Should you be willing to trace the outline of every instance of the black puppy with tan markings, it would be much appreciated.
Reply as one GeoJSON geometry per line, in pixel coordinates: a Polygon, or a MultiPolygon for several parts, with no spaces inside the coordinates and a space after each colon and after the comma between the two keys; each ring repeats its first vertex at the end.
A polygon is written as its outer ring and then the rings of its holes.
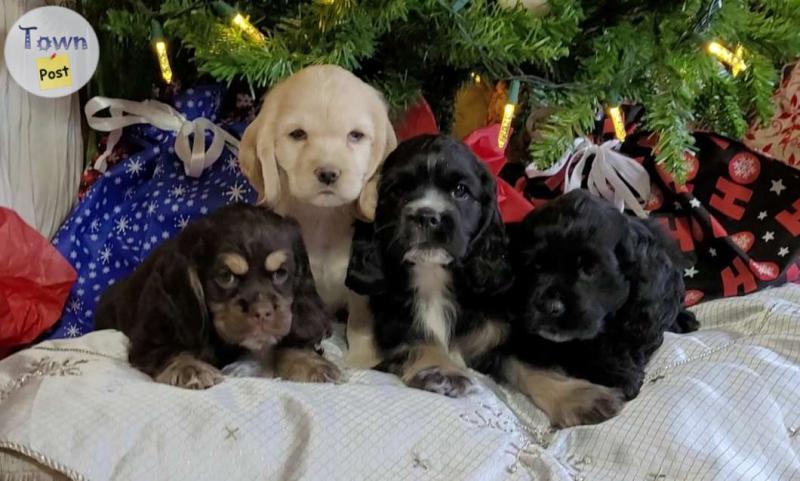
{"type": "Polygon", "coordinates": [[[331,321],[315,288],[306,251],[296,222],[261,208],[240,204],[219,209],[211,215],[188,224],[176,237],[163,243],[126,279],[108,289],[99,303],[96,322],[98,329],[117,328],[130,338],[129,359],[132,365],[150,375],[158,382],[191,389],[205,389],[223,380],[220,369],[244,355],[259,358],[264,375],[274,375],[289,380],[315,382],[334,380],[339,376],[338,368],[314,350],[316,345],[331,333],[331,321]]]}
{"type": "Polygon", "coordinates": [[[385,160],[378,188],[378,202],[374,224],[361,224],[356,228],[347,282],[351,289],[370,298],[370,307],[375,320],[375,337],[384,360],[378,367],[396,374],[409,386],[455,397],[468,395],[475,385],[467,367],[488,373],[519,388],[547,413],[553,423],[559,426],[598,422],[616,414],[622,405],[619,391],[564,375],[549,369],[539,369],[518,360],[506,348],[510,325],[508,318],[508,297],[514,274],[506,256],[508,244],[496,200],[496,185],[489,171],[464,144],[450,137],[426,135],[405,141],[385,160]]]}
{"type": "Polygon", "coordinates": [[[663,341],[665,330],[681,333],[697,330],[698,324],[692,313],[682,308],[685,292],[681,252],[655,219],[641,219],[623,214],[611,203],[580,189],[566,194],[531,213],[519,224],[510,229],[511,250],[516,280],[510,305],[514,315],[514,331],[510,348],[528,363],[539,366],[556,367],[571,375],[607,386],[621,389],[628,401],[638,395],[649,359],[663,341]]]}

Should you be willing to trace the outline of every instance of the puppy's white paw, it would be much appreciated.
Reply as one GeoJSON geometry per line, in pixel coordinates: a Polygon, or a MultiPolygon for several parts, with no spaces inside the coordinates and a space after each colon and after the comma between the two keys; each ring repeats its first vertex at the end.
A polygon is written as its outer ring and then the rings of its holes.
{"type": "Polygon", "coordinates": [[[420,370],[406,383],[410,387],[420,389],[454,398],[463,397],[477,392],[478,388],[474,380],[469,376],[461,372],[452,370],[448,370],[438,366],[420,370]]]}
{"type": "Polygon", "coordinates": [[[260,361],[250,359],[252,360],[242,360],[231,363],[222,368],[222,375],[233,377],[260,377],[265,376],[260,361]]]}
{"type": "Polygon", "coordinates": [[[154,379],[158,382],[187,389],[200,390],[209,388],[217,384],[223,380],[221,372],[215,367],[188,354],[180,354],[173,359],[154,379]]]}
{"type": "Polygon", "coordinates": [[[625,396],[620,390],[599,385],[584,381],[580,381],[575,383],[571,391],[565,394],[555,411],[551,415],[551,421],[555,427],[563,428],[580,425],[595,424],[605,421],[617,415],[623,409],[625,396]]]}

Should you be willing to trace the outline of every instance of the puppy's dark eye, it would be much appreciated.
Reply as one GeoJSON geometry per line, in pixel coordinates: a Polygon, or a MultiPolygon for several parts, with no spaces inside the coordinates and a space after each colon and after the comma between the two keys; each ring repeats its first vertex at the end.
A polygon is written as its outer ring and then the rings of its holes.
{"type": "Polygon", "coordinates": [[[216,278],[216,282],[224,289],[229,289],[235,286],[238,282],[238,278],[234,274],[229,271],[218,274],[216,278]]]}
{"type": "Polygon", "coordinates": [[[364,133],[357,130],[352,130],[348,135],[348,140],[352,142],[356,143],[360,141],[365,137],[364,133]]]}
{"type": "Polygon", "coordinates": [[[289,135],[293,140],[297,141],[301,141],[306,139],[307,138],[307,134],[305,130],[301,129],[295,129],[289,133],[289,135]]]}
{"type": "Polygon", "coordinates": [[[280,268],[272,273],[272,277],[273,283],[277,284],[281,284],[287,280],[288,276],[288,271],[284,268],[280,268]]]}
{"type": "Polygon", "coordinates": [[[455,199],[464,199],[469,196],[469,191],[465,184],[459,182],[452,191],[451,194],[455,199]]]}

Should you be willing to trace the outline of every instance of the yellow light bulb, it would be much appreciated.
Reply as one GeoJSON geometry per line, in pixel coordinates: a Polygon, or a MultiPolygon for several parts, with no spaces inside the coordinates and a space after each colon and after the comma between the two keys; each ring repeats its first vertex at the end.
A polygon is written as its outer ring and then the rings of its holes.
{"type": "Polygon", "coordinates": [[[481,76],[475,72],[471,72],[470,75],[473,80],[476,84],[480,84],[481,82],[481,76]]]}
{"type": "Polygon", "coordinates": [[[734,77],[738,76],[742,72],[747,69],[747,66],[743,59],[744,50],[742,46],[738,45],[734,53],[718,42],[714,41],[707,44],[707,51],[721,62],[725,64],[731,68],[731,72],[734,77]]]}
{"type": "Polygon", "coordinates": [[[516,105],[512,103],[507,103],[504,107],[503,116],[501,122],[497,140],[499,148],[503,149],[507,144],[511,125],[515,110],[516,105]]]}
{"type": "Polygon", "coordinates": [[[255,28],[249,21],[246,17],[239,13],[235,13],[237,14],[232,18],[232,23],[243,31],[244,31],[247,36],[251,38],[254,42],[261,43],[265,42],[265,38],[262,33],[255,28]]]}
{"type": "Polygon", "coordinates": [[[608,115],[611,120],[614,130],[616,138],[620,141],[624,141],[626,137],[626,131],[623,119],[621,110],[619,106],[615,106],[613,107],[609,107],[607,110],[608,115]]]}
{"type": "Polygon", "coordinates": [[[167,84],[170,84],[172,82],[173,74],[169,61],[167,53],[167,49],[166,42],[162,40],[158,40],[155,44],[156,51],[162,77],[167,84]]]}
{"type": "Polygon", "coordinates": [[[732,75],[735,77],[740,73],[745,70],[746,70],[747,66],[743,59],[744,50],[742,46],[738,45],[735,51],[734,56],[736,61],[732,67],[732,75]]]}

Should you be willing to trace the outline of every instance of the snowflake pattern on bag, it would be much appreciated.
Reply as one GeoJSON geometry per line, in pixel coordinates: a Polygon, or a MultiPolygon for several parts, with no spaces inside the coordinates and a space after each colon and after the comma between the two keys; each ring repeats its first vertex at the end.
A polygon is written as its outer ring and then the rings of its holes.
{"type": "MultiPolygon", "coordinates": [[[[183,164],[174,153],[175,134],[146,124],[125,128],[122,140],[126,154],[91,185],[54,238],[53,243],[78,272],[77,282],[73,285],[61,318],[47,338],[77,337],[93,330],[95,307],[104,290],[131,273],[154,248],[177,233],[192,219],[204,216],[225,205],[238,202],[253,203],[257,195],[240,171],[235,153],[225,149],[219,159],[198,178],[186,177],[183,164]]],[[[202,116],[215,122],[223,93],[222,87],[203,87],[189,90],[175,97],[173,106],[190,120],[202,116]]],[[[246,122],[222,124],[233,136],[240,137],[246,122]]],[[[206,145],[210,144],[210,133],[206,139],[206,145]]]]}

